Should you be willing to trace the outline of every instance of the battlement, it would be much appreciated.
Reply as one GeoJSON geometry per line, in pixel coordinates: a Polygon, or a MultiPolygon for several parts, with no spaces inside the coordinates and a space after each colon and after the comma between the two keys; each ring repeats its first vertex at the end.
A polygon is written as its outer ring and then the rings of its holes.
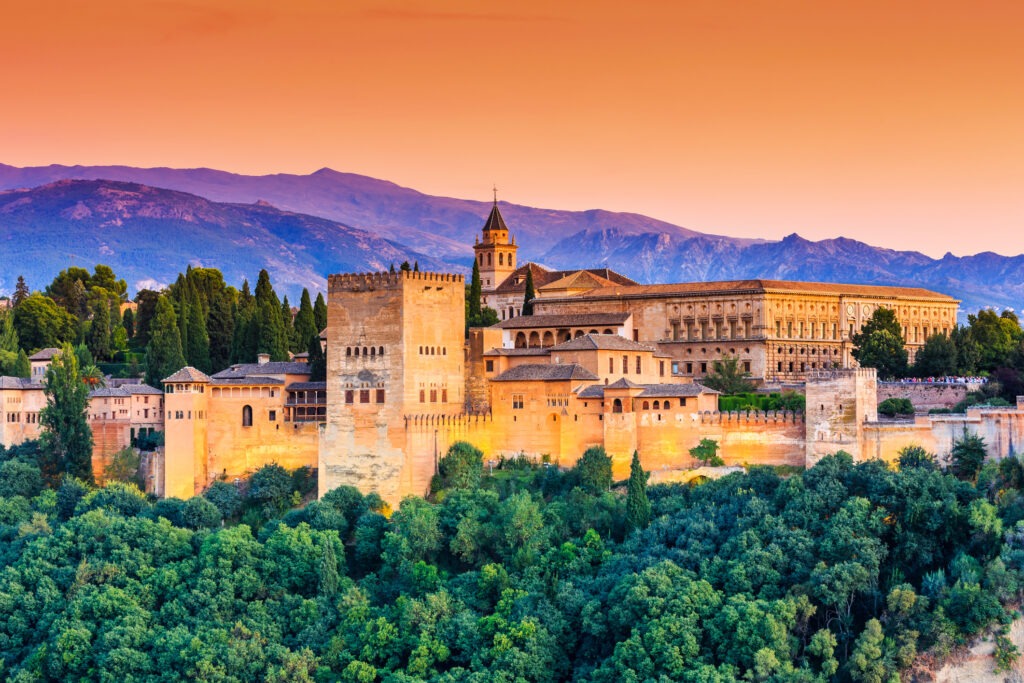
{"type": "Polygon", "coordinates": [[[725,412],[713,411],[706,411],[698,413],[701,424],[715,424],[719,423],[737,426],[741,425],[762,424],[799,424],[805,421],[805,413],[779,410],[780,411],[729,411],[725,412]]]}
{"type": "Polygon", "coordinates": [[[379,289],[399,289],[407,282],[442,283],[451,283],[464,285],[465,279],[463,275],[451,273],[444,273],[405,271],[385,272],[352,273],[334,274],[328,276],[328,293],[372,291],[379,289]]]}
{"type": "Polygon", "coordinates": [[[489,411],[479,413],[463,413],[454,415],[436,414],[426,414],[408,415],[404,418],[406,428],[418,426],[464,426],[489,424],[493,422],[493,417],[489,411]]]}
{"type": "Polygon", "coordinates": [[[846,369],[838,369],[816,370],[808,372],[806,378],[808,383],[815,382],[821,382],[846,379],[862,378],[868,380],[877,380],[877,370],[874,368],[850,368],[846,369]]]}

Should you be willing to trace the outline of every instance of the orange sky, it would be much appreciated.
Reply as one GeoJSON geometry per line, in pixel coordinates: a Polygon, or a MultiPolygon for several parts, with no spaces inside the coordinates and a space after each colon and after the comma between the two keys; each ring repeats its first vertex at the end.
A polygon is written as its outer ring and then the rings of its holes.
{"type": "Polygon", "coordinates": [[[7,0],[0,25],[0,161],[18,166],[57,163],[206,166],[247,173],[310,172],[324,166],[385,178],[430,193],[488,200],[493,181],[505,200],[538,206],[636,211],[707,232],[775,239],[794,231],[813,239],[843,235],[878,245],[932,253],[1024,253],[1024,2],[764,0],[536,2],[307,0],[268,2],[261,0],[7,0]]]}

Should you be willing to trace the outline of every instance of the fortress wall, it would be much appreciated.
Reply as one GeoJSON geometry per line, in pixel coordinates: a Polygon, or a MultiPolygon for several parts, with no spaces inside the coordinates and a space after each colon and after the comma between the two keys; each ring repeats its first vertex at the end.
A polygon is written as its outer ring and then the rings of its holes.
{"type": "Polygon", "coordinates": [[[926,412],[932,409],[947,409],[964,400],[969,392],[977,389],[980,385],[972,384],[922,383],[878,382],[877,403],[890,398],[908,398],[918,412],[926,412]]]}
{"type": "Polygon", "coordinates": [[[92,466],[94,477],[98,484],[103,484],[106,467],[111,463],[114,454],[130,445],[130,423],[126,420],[90,420],[89,425],[92,431],[93,439],[92,466]]]}

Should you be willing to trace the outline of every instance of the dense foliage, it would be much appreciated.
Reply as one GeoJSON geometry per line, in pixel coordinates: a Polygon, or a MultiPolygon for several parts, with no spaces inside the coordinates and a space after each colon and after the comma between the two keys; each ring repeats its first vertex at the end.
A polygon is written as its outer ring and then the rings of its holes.
{"type": "MultiPolygon", "coordinates": [[[[462,449],[445,468],[444,483],[431,500],[408,498],[392,514],[379,498],[345,487],[279,517],[309,483],[308,477],[265,468],[246,488],[217,482],[202,499],[150,502],[132,486],[118,483],[96,491],[69,477],[57,491],[43,490],[26,453],[5,453],[0,506],[0,674],[13,680],[432,681],[582,681],[887,680],[926,649],[942,657],[990,624],[1008,620],[1003,605],[1018,599],[1024,577],[1024,471],[1016,458],[983,466],[976,485],[942,472],[925,453],[909,453],[900,472],[874,461],[855,465],[845,453],[827,457],[807,472],[785,478],[763,466],[697,486],[659,485],[641,490],[642,471],[634,471],[629,494],[581,484],[580,473],[507,459],[488,475],[473,451],[462,449]]],[[[1004,637],[997,653],[1008,662],[1015,654],[1004,637]]]]}

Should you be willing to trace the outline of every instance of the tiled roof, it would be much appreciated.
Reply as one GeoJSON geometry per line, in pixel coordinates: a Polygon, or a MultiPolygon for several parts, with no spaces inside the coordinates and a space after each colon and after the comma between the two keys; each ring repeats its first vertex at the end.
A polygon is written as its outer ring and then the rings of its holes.
{"type": "Polygon", "coordinates": [[[308,363],[284,361],[286,362],[276,362],[237,364],[212,375],[212,379],[226,379],[243,378],[252,375],[262,376],[288,374],[310,374],[311,368],[308,363]]]}
{"type": "Polygon", "coordinates": [[[585,350],[616,350],[653,352],[657,349],[653,346],[635,342],[619,335],[611,334],[587,334],[549,348],[550,352],[564,351],[585,350]]]}
{"type": "Polygon", "coordinates": [[[162,391],[158,389],[142,383],[136,383],[132,384],[121,384],[120,388],[130,395],[163,395],[162,391]]]}
{"type": "Polygon", "coordinates": [[[210,383],[211,377],[191,366],[186,366],[181,369],[170,376],[161,381],[164,383],[185,382],[196,383],[210,383]]]}
{"type": "MultiPolygon", "coordinates": [[[[631,387],[640,387],[644,390],[637,395],[641,398],[658,398],[695,397],[705,393],[717,394],[717,392],[698,384],[652,384],[638,385],[630,382],[631,387]]],[[[596,399],[604,397],[604,390],[608,388],[614,388],[624,380],[620,380],[610,385],[591,385],[578,392],[577,397],[581,399],[596,399]]]]}
{"type": "Polygon", "coordinates": [[[584,270],[572,272],[564,277],[550,282],[540,287],[539,290],[543,292],[548,290],[571,289],[591,289],[608,286],[614,286],[618,284],[623,284],[602,276],[590,271],[584,270]]]}
{"type": "Polygon", "coordinates": [[[52,360],[54,356],[58,355],[62,349],[50,347],[42,349],[29,357],[29,361],[35,361],[52,360]]]}
{"type": "Polygon", "coordinates": [[[491,381],[553,381],[576,380],[598,380],[599,378],[587,369],[577,364],[525,364],[510,369],[496,377],[491,381]]]}
{"type": "Polygon", "coordinates": [[[89,392],[89,398],[118,397],[128,397],[129,395],[127,391],[120,387],[100,387],[89,392]]]}
{"type": "Polygon", "coordinates": [[[552,271],[539,264],[531,262],[521,266],[514,271],[501,283],[495,289],[496,294],[525,292],[527,270],[531,271],[535,289],[539,291],[542,288],[579,273],[590,273],[606,281],[611,285],[636,285],[636,282],[610,269],[593,269],[552,271]]]}
{"type": "Polygon", "coordinates": [[[643,386],[625,378],[620,378],[620,379],[606,386],[605,389],[627,389],[640,388],[643,386]]]}
{"type": "Polygon", "coordinates": [[[542,347],[531,347],[529,348],[494,348],[481,355],[486,356],[544,356],[549,354],[552,347],[540,348],[542,347]]]}
{"type": "Polygon", "coordinates": [[[576,295],[571,298],[602,299],[609,298],[613,299],[667,296],[701,296],[717,294],[752,293],[797,293],[893,298],[926,299],[952,303],[956,301],[953,297],[921,288],[837,283],[824,283],[755,279],[745,280],[603,287],[576,295]]]}
{"type": "Polygon", "coordinates": [[[236,377],[222,378],[214,377],[211,382],[215,386],[240,386],[263,385],[283,385],[284,381],[280,379],[261,376],[246,376],[242,377],[236,377]]]}
{"type": "Polygon", "coordinates": [[[20,390],[43,389],[43,385],[27,378],[23,378],[10,376],[0,376],[0,389],[15,389],[20,390]]]}
{"type": "Polygon", "coordinates": [[[495,203],[492,208],[483,228],[484,232],[499,230],[508,231],[508,229],[503,218],[500,213],[497,203],[495,203]]]}
{"type": "Polygon", "coordinates": [[[629,318],[632,313],[624,312],[612,313],[558,314],[519,316],[497,323],[494,327],[504,329],[545,328],[603,326],[618,326],[624,324],[629,318]]]}
{"type": "Polygon", "coordinates": [[[326,382],[295,382],[286,387],[288,391],[317,390],[326,391],[326,382]]]}

